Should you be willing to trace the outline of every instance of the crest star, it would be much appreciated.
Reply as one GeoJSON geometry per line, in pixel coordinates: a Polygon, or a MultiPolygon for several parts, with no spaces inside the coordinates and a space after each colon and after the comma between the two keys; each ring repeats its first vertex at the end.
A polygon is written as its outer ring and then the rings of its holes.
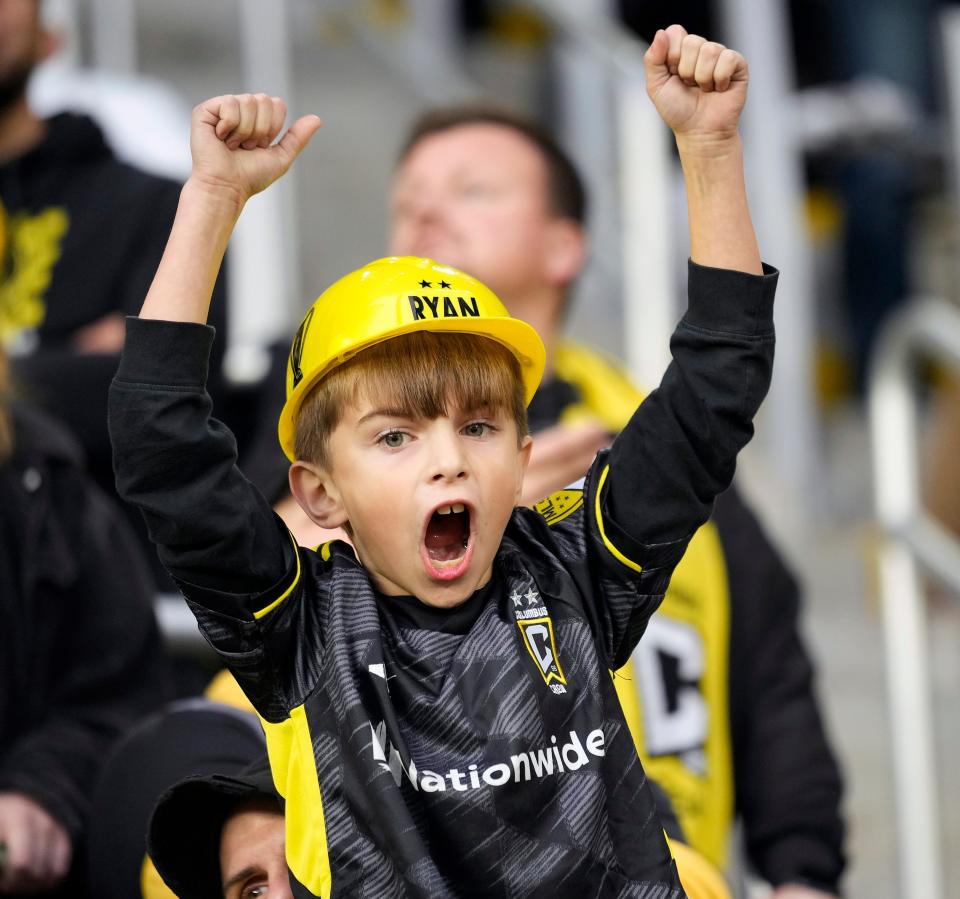
{"type": "Polygon", "coordinates": [[[441,280],[440,283],[440,288],[443,289],[448,289],[452,286],[448,282],[441,280]]]}
{"type": "Polygon", "coordinates": [[[514,591],[510,597],[514,604],[514,606],[521,606],[523,598],[518,591],[514,591]]]}
{"type": "Polygon", "coordinates": [[[428,288],[432,287],[432,282],[424,280],[421,280],[420,285],[423,288],[428,288]]]}
{"type": "Polygon", "coordinates": [[[539,595],[536,591],[530,590],[525,596],[529,605],[535,605],[539,600],[539,595]]]}

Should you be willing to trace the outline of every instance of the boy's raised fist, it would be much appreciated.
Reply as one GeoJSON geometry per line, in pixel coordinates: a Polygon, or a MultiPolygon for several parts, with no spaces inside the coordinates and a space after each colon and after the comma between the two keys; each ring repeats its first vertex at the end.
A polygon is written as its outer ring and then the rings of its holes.
{"type": "Polygon", "coordinates": [[[681,25],[672,25],[665,30],[658,31],[644,57],[648,93],[662,118],[671,128],[679,139],[702,139],[711,143],[735,135],[740,114],[746,98],[749,68],[742,55],[718,43],[690,34],[681,25]]]}
{"type": "Polygon", "coordinates": [[[304,115],[292,125],[278,142],[274,143],[282,128],[286,117],[286,105],[282,99],[261,94],[220,95],[203,102],[193,109],[191,128],[192,180],[235,199],[241,204],[284,174],[322,124],[316,115],[304,115]]]}

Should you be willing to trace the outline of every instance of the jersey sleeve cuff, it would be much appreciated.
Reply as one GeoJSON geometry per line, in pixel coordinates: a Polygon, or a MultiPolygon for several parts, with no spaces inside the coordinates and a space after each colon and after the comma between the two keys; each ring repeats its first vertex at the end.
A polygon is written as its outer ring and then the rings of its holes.
{"type": "Polygon", "coordinates": [[[210,326],[193,323],[175,322],[127,317],[126,322],[126,338],[117,375],[118,379],[137,383],[188,388],[203,388],[207,380],[210,354],[216,330],[210,326]]]}
{"type": "MultiPolygon", "coordinates": [[[[234,593],[196,583],[182,576],[173,568],[170,572],[181,593],[186,597],[199,620],[208,611],[236,620],[257,621],[266,618],[294,595],[301,584],[303,565],[301,552],[294,537],[284,526],[289,541],[286,568],[283,575],[274,583],[266,589],[248,593],[234,593]]],[[[323,556],[325,562],[329,557],[329,550],[325,545],[323,556]]]]}
{"type": "Polygon", "coordinates": [[[710,331],[740,334],[749,337],[765,337],[773,334],[773,303],[779,272],[764,263],[764,275],[755,275],[739,271],[702,266],[690,260],[688,264],[688,310],[685,316],[686,323],[694,327],[710,331]]]}
{"type": "Polygon", "coordinates": [[[639,574],[645,571],[672,570],[684,553],[689,538],[660,544],[643,544],[630,537],[609,515],[607,509],[606,494],[608,489],[607,477],[610,465],[606,464],[599,472],[599,479],[593,494],[593,516],[601,541],[610,555],[623,565],[639,574]]]}

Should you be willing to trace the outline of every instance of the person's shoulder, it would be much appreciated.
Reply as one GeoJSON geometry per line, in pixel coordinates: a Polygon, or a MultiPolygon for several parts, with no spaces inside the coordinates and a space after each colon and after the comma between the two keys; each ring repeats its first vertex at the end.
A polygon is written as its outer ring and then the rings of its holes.
{"type": "Polygon", "coordinates": [[[519,507],[515,509],[501,543],[501,553],[518,552],[528,562],[541,562],[552,569],[559,564],[563,567],[578,559],[582,559],[586,553],[586,530],[584,522],[587,485],[585,479],[549,495],[529,508],[519,507]]]}
{"type": "Polygon", "coordinates": [[[734,621],[749,621],[753,626],[769,621],[783,627],[793,620],[799,598],[800,587],[791,566],[767,531],[761,519],[740,492],[732,487],[718,497],[711,520],[716,527],[728,578],[731,609],[734,621]],[[775,596],[776,602],[770,600],[775,596]]]}
{"type": "Polygon", "coordinates": [[[118,196],[122,196],[132,190],[139,195],[146,192],[165,193],[178,192],[181,185],[174,179],[148,171],[120,159],[109,145],[99,124],[91,116],[70,112],[61,112],[46,120],[47,134],[42,146],[44,155],[49,157],[50,161],[74,168],[83,167],[110,179],[110,192],[118,196]]]}
{"type": "Polygon", "coordinates": [[[14,436],[14,460],[26,465],[32,460],[41,459],[48,463],[81,471],[85,463],[84,454],[80,443],[67,427],[51,416],[32,405],[15,402],[11,407],[14,436]]]}
{"type": "Polygon", "coordinates": [[[645,395],[632,381],[626,371],[619,362],[593,348],[565,339],[557,346],[554,358],[554,370],[555,376],[574,385],[584,405],[589,413],[598,418],[613,432],[621,430],[630,418],[645,395]]]}
{"type": "Polygon", "coordinates": [[[769,540],[765,529],[757,513],[734,483],[716,499],[711,520],[715,525],[727,552],[742,552],[749,555],[752,546],[755,550],[758,543],[768,544],[769,540]]]}

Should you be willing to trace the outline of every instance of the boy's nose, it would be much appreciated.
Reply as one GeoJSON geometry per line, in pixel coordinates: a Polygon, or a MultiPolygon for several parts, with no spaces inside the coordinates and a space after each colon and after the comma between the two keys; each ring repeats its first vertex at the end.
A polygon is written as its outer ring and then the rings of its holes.
{"type": "Polygon", "coordinates": [[[437,471],[432,477],[432,480],[437,482],[444,481],[453,481],[466,478],[466,471],[462,469],[457,469],[453,467],[437,471]]]}
{"type": "Polygon", "coordinates": [[[430,480],[434,482],[454,481],[467,477],[466,461],[456,434],[437,433],[431,442],[433,451],[431,461],[430,480]]]}
{"type": "Polygon", "coordinates": [[[467,474],[466,469],[461,458],[457,457],[455,453],[442,458],[437,459],[433,467],[433,472],[431,480],[435,482],[448,481],[454,481],[466,478],[467,474]]]}

